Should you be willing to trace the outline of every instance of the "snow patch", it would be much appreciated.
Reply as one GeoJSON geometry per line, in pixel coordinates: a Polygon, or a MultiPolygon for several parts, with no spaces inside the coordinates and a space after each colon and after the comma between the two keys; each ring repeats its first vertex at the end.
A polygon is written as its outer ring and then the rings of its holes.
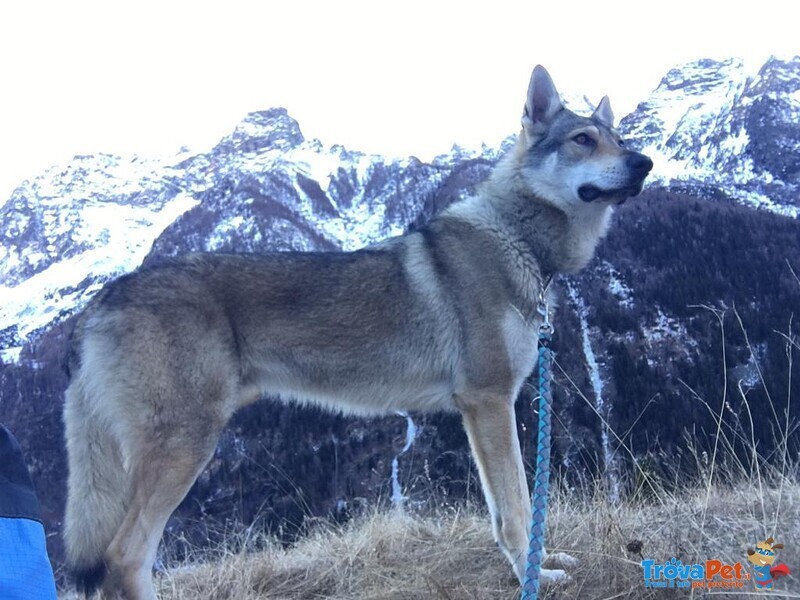
{"type": "Polygon", "coordinates": [[[392,493],[391,498],[392,506],[396,508],[402,508],[405,502],[408,498],[403,494],[402,488],[399,482],[399,457],[409,450],[416,438],[417,434],[417,428],[412,418],[405,411],[397,411],[397,415],[405,418],[407,423],[406,440],[404,447],[393,459],[392,464],[392,473],[391,477],[392,493]]]}
{"type": "MultiPolygon", "coordinates": [[[[641,329],[646,348],[650,349],[667,344],[670,345],[670,350],[688,360],[692,358],[692,349],[696,348],[697,342],[688,333],[685,324],[665,314],[661,308],[657,307],[657,312],[654,322],[650,325],[643,325],[641,329]]],[[[657,363],[648,356],[646,361],[650,367],[655,367],[657,363]]]]}
{"type": "Polygon", "coordinates": [[[609,280],[608,286],[610,291],[619,301],[621,306],[630,309],[633,305],[632,289],[623,282],[619,273],[609,261],[604,261],[603,265],[607,272],[609,280]]]}
{"type": "Polygon", "coordinates": [[[568,283],[567,288],[569,297],[576,309],[580,322],[582,338],[582,346],[594,395],[596,412],[603,418],[600,431],[601,437],[601,447],[603,455],[604,474],[609,484],[609,499],[613,502],[617,502],[620,497],[620,485],[614,469],[614,456],[610,447],[608,422],[610,414],[610,405],[606,404],[603,393],[603,381],[597,359],[592,347],[589,335],[589,328],[586,316],[587,312],[584,301],[572,283],[568,283]]]}
{"type": "Polygon", "coordinates": [[[14,364],[19,362],[20,356],[22,351],[22,347],[10,347],[8,348],[0,349],[0,362],[7,364],[14,364]]]}
{"type": "Polygon", "coordinates": [[[105,243],[64,260],[56,262],[16,286],[0,286],[0,295],[4,298],[0,313],[0,331],[16,326],[19,337],[24,338],[37,330],[85,305],[93,294],[102,286],[102,282],[137,268],[150,250],[153,242],[170,223],[198,203],[197,199],[181,194],[155,212],[149,208],[115,204],[89,205],[84,211],[86,218],[84,226],[73,235],[95,240],[99,229],[105,243]],[[83,289],[80,285],[89,277],[95,282],[83,289]]]}

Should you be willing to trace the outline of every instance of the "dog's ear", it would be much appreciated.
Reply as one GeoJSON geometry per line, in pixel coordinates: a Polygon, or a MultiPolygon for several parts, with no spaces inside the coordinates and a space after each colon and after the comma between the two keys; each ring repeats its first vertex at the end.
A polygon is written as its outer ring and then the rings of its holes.
{"type": "Polygon", "coordinates": [[[784,545],[782,544],[775,544],[772,546],[773,550],[782,549],[784,549],[784,545]]]}
{"type": "Polygon", "coordinates": [[[747,555],[750,556],[754,554],[755,554],[755,550],[751,548],[748,548],[747,551],[747,555]]]}
{"type": "Polygon", "coordinates": [[[551,120],[563,107],[558,93],[549,74],[543,66],[537,64],[532,73],[522,119],[522,125],[525,131],[533,136],[538,136],[545,132],[551,120]]]}
{"type": "Polygon", "coordinates": [[[610,104],[608,96],[604,96],[591,116],[609,127],[613,127],[614,116],[610,104]]]}
{"type": "Polygon", "coordinates": [[[774,541],[775,540],[771,537],[769,537],[766,541],[765,539],[765,543],[771,545],[774,541]]]}

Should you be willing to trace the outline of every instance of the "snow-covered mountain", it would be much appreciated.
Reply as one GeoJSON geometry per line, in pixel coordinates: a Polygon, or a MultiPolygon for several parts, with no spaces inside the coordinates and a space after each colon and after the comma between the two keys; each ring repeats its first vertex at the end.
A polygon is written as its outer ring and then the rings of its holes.
{"type": "MultiPolygon", "coordinates": [[[[14,361],[27,338],[79,309],[104,282],[139,265],[149,253],[168,254],[192,250],[226,251],[336,249],[350,250],[404,231],[415,220],[426,217],[482,179],[503,149],[455,149],[427,164],[413,158],[385,158],[305,139],[297,122],[281,108],[251,113],[209,152],[180,154],[168,160],[98,155],[76,157],[69,164],[53,167],[33,180],[24,182],[0,209],[0,359],[14,361]]],[[[700,60],[671,70],[651,96],[619,124],[634,146],[655,158],[654,182],[705,197],[722,195],[795,217],[800,209],[800,56],[790,60],[772,58],[755,70],[736,59],[724,61],[700,60]]],[[[575,110],[591,110],[585,98],[569,102],[575,110]]]]}
{"type": "Polygon", "coordinates": [[[395,159],[349,151],[341,146],[324,147],[318,140],[305,140],[297,123],[283,108],[251,113],[209,152],[193,154],[182,153],[168,161],[106,155],[77,156],[67,165],[53,167],[35,179],[19,186],[0,211],[0,358],[6,362],[16,360],[25,340],[78,310],[109,279],[137,268],[151,251],[166,254],[189,251],[245,251],[335,249],[351,250],[403,232],[452,173],[475,165],[488,164],[496,159],[498,151],[486,148],[474,152],[458,148],[427,165],[414,158],[395,159]]]}
{"type": "MultiPolygon", "coordinates": [[[[504,148],[469,150],[457,148],[427,164],[413,158],[391,158],[364,154],[303,137],[298,123],[282,108],[251,113],[209,152],[182,153],[168,160],[106,155],[79,156],[19,186],[0,211],[0,360],[15,361],[26,340],[79,309],[105,281],[137,267],[149,253],[169,254],[191,250],[220,251],[354,249],[406,230],[480,181],[504,148]]],[[[773,58],[754,70],[735,58],[725,61],[700,60],[671,70],[650,97],[619,124],[632,145],[655,158],[653,182],[703,197],[725,196],[794,217],[800,210],[800,56],[789,60],[773,58]]],[[[592,110],[584,97],[567,102],[576,111],[592,110]]]]}
{"type": "Polygon", "coordinates": [[[155,238],[182,213],[198,203],[197,199],[170,182],[180,176],[175,170],[156,162],[137,158],[127,159],[102,154],[77,157],[65,167],[54,167],[35,179],[20,186],[0,211],[0,291],[3,299],[0,315],[0,357],[4,360],[15,359],[22,344],[29,336],[82,306],[108,279],[136,268],[149,252],[155,238]]]}
{"type": "Polygon", "coordinates": [[[738,59],[719,61],[705,59],[677,67],[668,72],[652,95],[620,123],[620,128],[636,148],[651,156],[655,163],[653,176],[672,187],[707,196],[722,193],[740,201],[795,217],[800,209],[800,57],[784,60],[773,57],[756,68],[738,59]]]}

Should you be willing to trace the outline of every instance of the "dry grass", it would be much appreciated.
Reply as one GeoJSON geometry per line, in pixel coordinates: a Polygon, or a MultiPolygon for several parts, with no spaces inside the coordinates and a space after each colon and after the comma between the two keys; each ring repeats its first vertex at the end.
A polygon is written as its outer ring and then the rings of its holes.
{"type": "MultiPolygon", "coordinates": [[[[657,500],[644,502],[627,501],[614,505],[598,497],[587,505],[563,500],[555,502],[550,516],[552,527],[550,546],[562,547],[581,560],[579,568],[573,572],[574,583],[559,593],[552,593],[551,598],[630,599],[690,597],[689,591],[659,589],[645,590],[640,562],[644,558],[663,563],[674,557],[686,564],[718,559],[731,564],[741,562],[746,566],[746,548],[771,535],[779,541],[789,541],[777,557],[796,571],[800,566],[800,551],[792,542],[800,538],[800,486],[794,483],[759,490],[757,485],[747,482],[730,487],[684,489],[676,495],[661,491],[657,500]],[[630,543],[641,541],[641,554],[626,550],[630,543]],[[775,518],[780,505],[780,517],[775,518]]],[[[800,599],[798,581],[783,579],[775,587],[800,599]]],[[[694,597],[706,597],[695,590],[694,597]]],[[[746,592],[754,592],[751,586],[746,592]]]]}
{"type": "Polygon", "coordinates": [[[285,551],[275,543],[259,553],[240,552],[213,563],[190,564],[163,574],[158,583],[163,599],[185,600],[201,598],[218,599],[314,599],[318,598],[355,599],[466,598],[485,599],[511,596],[516,588],[504,559],[495,548],[487,521],[474,510],[462,510],[435,518],[420,518],[396,511],[370,514],[339,528],[321,524],[303,540],[285,551]]]}
{"type": "MultiPolygon", "coordinates": [[[[519,589],[508,565],[494,545],[488,520],[481,508],[465,507],[426,516],[397,511],[372,513],[339,528],[321,524],[305,538],[287,550],[270,541],[266,550],[236,552],[207,563],[200,553],[183,565],[157,576],[157,586],[164,600],[227,599],[364,599],[490,599],[519,597],[519,589]]],[[[641,502],[630,500],[612,505],[601,492],[587,501],[555,491],[550,511],[548,538],[550,550],[565,550],[581,560],[570,584],[546,591],[544,598],[635,599],[690,597],[689,591],[644,589],[640,556],[626,549],[630,542],[641,541],[643,557],[665,562],[674,556],[685,563],[719,559],[731,563],[746,562],[746,548],[770,535],[787,545],[778,558],[796,572],[800,570],[800,550],[794,543],[800,539],[800,485],[784,481],[784,486],[761,487],[747,483],[732,488],[686,489],[679,494],[660,493],[658,499],[641,502]]],[[[780,580],[771,596],[800,598],[800,584],[794,576],[780,580]]],[[[717,593],[714,597],[744,597],[717,593]]],[[[696,590],[694,598],[706,597],[696,590]]]]}

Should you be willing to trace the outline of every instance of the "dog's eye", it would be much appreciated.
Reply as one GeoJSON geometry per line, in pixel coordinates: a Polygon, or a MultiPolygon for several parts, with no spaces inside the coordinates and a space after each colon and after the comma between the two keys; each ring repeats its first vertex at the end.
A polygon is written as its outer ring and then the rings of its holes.
{"type": "Polygon", "coordinates": [[[618,145],[621,147],[625,147],[625,143],[624,140],[620,139],[618,142],[618,145]]]}
{"type": "Polygon", "coordinates": [[[591,137],[584,133],[581,133],[573,137],[573,141],[580,145],[589,145],[594,141],[591,137]]]}

